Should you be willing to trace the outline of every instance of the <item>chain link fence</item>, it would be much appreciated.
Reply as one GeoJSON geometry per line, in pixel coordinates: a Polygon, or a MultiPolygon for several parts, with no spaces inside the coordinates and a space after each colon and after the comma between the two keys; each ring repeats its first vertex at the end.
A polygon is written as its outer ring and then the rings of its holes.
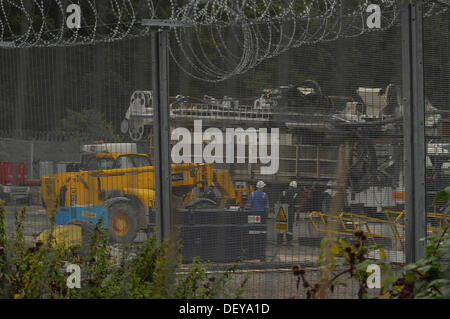
{"type": "MultiPolygon", "coordinates": [[[[427,213],[426,217],[427,235],[431,235],[444,230],[448,225],[449,218],[445,208],[445,203],[441,201],[433,202],[437,193],[448,186],[449,182],[447,152],[449,136],[448,127],[448,113],[450,81],[448,71],[450,67],[445,52],[450,47],[450,36],[446,33],[450,27],[450,17],[448,13],[444,13],[430,16],[425,16],[423,28],[424,36],[424,84],[426,111],[429,115],[426,119],[425,141],[427,146],[426,153],[426,179],[425,183],[426,187],[426,209],[427,213]],[[434,121],[435,125],[431,125],[434,121]]],[[[444,267],[449,268],[450,262],[448,251],[443,260],[444,267]]]]}
{"type": "MultiPolygon", "coordinates": [[[[351,243],[357,230],[365,231],[368,245],[382,245],[387,259],[394,264],[405,264],[405,222],[404,143],[402,79],[402,42],[400,17],[389,13],[382,30],[294,47],[282,52],[281,48],[291,46],[288,34],[297,34],[305,24],[287,19],[273,29],[263,24],[247,28],[236,26],[198,26],[173,29],[169,33],[169,89],[171,172],[171,208],[174,233],[183,244],[180,251],[183,267],[191,266],[198,258],[210,262],[206,267],[210,273],[217,274],[233,266],[237,269],[231,283],[237,287],[245,280],[244,298],[274,298],[305,297],[306,293],[291,272],[294,265],[306,268],[309,282],[319,282],[321,274],[317,264],[323,240],[328,234],[351,243]],[[255,44],[255,55],[266,47],[279,46],[281,51],[271,57],[254,63],[247,47],[255,44]],[[251,69],[241,72],[240,65],[255,64],[251,69]]],[[[49,229],[56,226],[59,240],[89,240],[95,225],[101,220],[110,245],[118,255],[126,244],[139,245],[158,233],[161,220],[156,213],[155,190],[155,151],[153,136],[152,48],[149,34],[118,41],[60,47],[0,48],[0,111],[0,196],[6,200],[6,232],[11,239],[16,232],[15,211],[24,205],[28,207],[24,227],[24,240],[29,247],[49,236],[49,229]]],[[[431,204],[434,195],[448,185],[450,144],[448,124],[450,28],[449,11],[439,7],[438,14],[427,13],[424,20],[424,44],[427,224],[429,234],[442,230],[448,218],[431,204]]],[[[329,298],[358,298],[358,283],[350,280],[348,287],[337,287],[329,298]]],[[[342,27],[350,28],[353,20],[343,15],[342,27]]],[[[311,22],[320,31],[320,20],[311,22]]],[[[380,251],[369,257],[380,260],[380,251]]]]}

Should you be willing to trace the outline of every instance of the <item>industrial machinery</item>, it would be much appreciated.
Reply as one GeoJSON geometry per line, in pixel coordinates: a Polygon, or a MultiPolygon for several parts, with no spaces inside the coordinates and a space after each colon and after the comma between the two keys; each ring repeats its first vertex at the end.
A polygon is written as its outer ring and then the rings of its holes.
{"type": "MultiPolygon", "coordinates": [[[[57,225],[65,225],[69,224],[82,226],[89,222],[92,226],[102,217],[108,229],[110,240],[117,243],[124,243],[133,241],[138,231],[149,227],[150,220],[154,219],[153,213],[155,193],[154,186],[154,169],[148,155],[136,153],[136,146],[132,143],[89,144],[82,147],[82,163],[73,164],[71,172],[42,176],[42,187],[43,201],[51,218],[55,217],[57,225]]],[[[226,206],[244,206],[246,196],[251,189],[247,187],[235,188],[227,170],[214,170],[209,164],[172,164],[172,186],[174,197],[174,208],[222,208],[226,206]]]]}
{"type": "MultiPolygon", "coordinates": [[[[400,179],[398,188],[390,187],[377,188],[371,187],[364,193],[368,196],[361,198],[353,198],[348,193],[347,205],[342,212],[332,214],[326,209],[320,212],[314,211],[309,214],[310,227],[306,227],[306,237],[300,238],[304,242],[311,241],[311,237],[323,238],[328,232],[338,236],[353,236],[354,231],[361,230],[365,232],[370,240],[376,243],[387,239],[390,243],[388,246],[397,250],[404,250],[405,230],[404,220],[405,192],[400,179]]],[[[430,234],[443,231],[450,221],[450,217],[445,212],[448,203],[442,202],[433,203],[437,193],[450,185],[450,143],[428,143],[426,155],[426,197],[427,233],[430,234]]],[[[334,195],[334,184],[329,182],[327,193],[334,195]]]]}
{"type": "MultiPolygon", "coordinates": [[[[228,167],[232,179],[252,183],[262,178],[276,189],[283,187],[292,179],[300,180],[304,184],[317,183],[322,186],[336,179],[338,146],[346,142],[351,148],[347,183],[349,196],[349,204],[360,204],[367,199],[371,199],[368,209],[382,211],[380,204],[385,198],[389,198],[388,206],[396,206],[403,190],[403,104],[399,87],[391,83],[383,88],[358,87],[351,96],[337,96],[327,95],[316,81],[307,80],[296,84],[263,90],[261,96],[248,103],[226,96],[220,99],[209,96],[196,98],[179,95],[172,98],[170,105],[170,122],[175,127],[181,126],[192,130],[194,120],[201,120],[204,128],[213,127],[274,128],[280,128],[280,166],[276,177],[261,176],[259,163],[238,163],[228,167]]],[[[150,91],[136,91],[131,96],[130,105],[121,126],[122,133],[127,134],[135,141],[142,139],[147,129],[151,133],[153,111],[152,106],[152,96],[150,91]]],[[[445,124],[439,111],[426,98],[426,120],[425,124],[427,136],[445,136],[445,124]]]]}
{"type": "MultiPolygon", "coordinates": [[[[260,179],[264,180],[275,193],[293,179],[301,180],[302,186],[315,183],[324,189],[336,179],[339,145],[345,143],[351,148],[347,176],[347,192],[345,208],[338,221],[342,225],[344,234],[351,233],[349,227],[370,226],[372,222],[382,224],[393,231],[402,223],[404,198],[403,173],[403,108],[401,94],[395,85],[390,84],[383,88],[358,88],[352,96],[330,96],[325,94],[317,83],[309,80],[296,84],[266,90],[249,104],[226,96],[220,99],[205,95],[199,99],[178,95],[172,99],[170,105],[170,120],[172,127],[181,127],[194,131],[194,120],[202,120],[204,130],[213,127],[280,128],[280,167],[276,176],[261,176],[259,163],[244,163],[235,161],[234,165],[202,164],[172,164],[173,203],[175,207],[193,209],[245,206],[246,197],[252,190],[249,185],[260,179]],[[394,220],[385,212],[390,210],[398,213],[394,220]]],[[[137,153],[135,143],[103,144],[84,145],[80,162],[67,167],[70,172],[43,177],[43,199],[49,213],[55,216],[58,225],[94,225],[102,215],[112,241],[122,243],[132,241],[140,229],[146,229],[151,223],[154,204],[154,168],[148,155],[137,153]]],[[[121,124],[121,131],[135,142],[151,137],[153,114],[151,91],[136,91],[131,95],[129,107],[121,124]]],[[[428,136],[439,136],[443,130],[440,112],[426,100],[426,128],[428,136]]],[[[433,156],[429,151],[433,169],[427,169],[427,178],[436,178],[436,163],[445,164],[441,156],[433,156]]],[[[312,217],[326,221],[329,213],[325,210],[312,217]]],[[[370,229],[376,239],[385,233],[370,229]]],[[[399,241],[400,233],[396,231],[390,238],[399,241]]],[[[316,231],[326,229],[315,223],[316,231]]],[[[441,142],[437,137],[434,144],[441,142]]]]}

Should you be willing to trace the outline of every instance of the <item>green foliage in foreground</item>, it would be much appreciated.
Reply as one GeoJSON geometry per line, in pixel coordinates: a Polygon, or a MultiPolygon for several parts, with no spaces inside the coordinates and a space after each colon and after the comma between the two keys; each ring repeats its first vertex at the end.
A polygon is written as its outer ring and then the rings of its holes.
{"type": "MultiPolygon", "coordinates": [[[[392,267],[382,246],[378,245],[366,246],[367,235],[359,230],[354,233],[356,239],[352,244],[340,239],[325,237],[321,244],[321,252],[317,263],[323,263],[320,267],[324,274],[319,282],[312,284],[305,278],[306,270],[297,265],[293,267],[293,273],[297,280],[297,289],[300,289],[300,282],[306,291],[306,297],[312,299],[323,298],[329,292],[333,293],[336,286],[346,286],[350,280],[356,280],[359,286],[358,293],[359,298],[369,298],[367,280],[370,275],[367,271],[367,267],[372,264],[380,265],[381,275],[381,287],[378,298],[387,299],[409,299],[413,298],[434,299],[450,299],[450,245],[449,226],[444,218],[445,224],[442,231],[426,238],[424,257],[416,262],[403,266],[401,270],[401,274],[398,278],[394,278],[392,267]],[[376,254],[380,254],[378,259],[372,258],[376,254]]],[[[450,186],[436,195],[433,204],[435,205],[440,201],[447,204],[443,214],[448,214],[450,209],[450,186]]]]}
{"type": "Polygon", "coordinates": [[[212,275],[208,273],[202,263],[198,260],[190,267],[182,268],[179,242],[175,240],[168,240],[162,243],[150,236],[145,242],[136,247],[115,248],[108,245],[106,233],[100,220],[96,226],[87,253],[80,253],[80,247],[64,247],[52,244],[54,238],[49,237],[46,243],[39,242],[30,248],[26,248],[24,233],[25,207],[16,216],[16,233],[9,243],[6,233],[5,224],[5,210],[3,204],[0,200],[0,298],[64,298],[186,298],[239,298],[243,292],[247,277],[240,283],[232,285],[234,266],[221,273],[212,275]],[[66,271],[67,265],[73,263],[81,267],[81,288],[67,288],[67,280],[69,275],[66,271]]]}
{"type": "Polygon", "coordinates": [[[301,283],[306,292],[307,299],[317,299],[327,295],[328,291],[333,293],[336,286],[346,286],[354,279],[358,284],[358,297],[362,299],[369,298],[367,281],[370,274],[366,271],[369,265],[376,264],[380,266],[381,274],[381,287],[378,298],[385,299],[400,299],[423,298],[441,299],[450,298],[450,268],[443,263],[443,258],[450,254],[450,241],[447,226],[442,233],[428,237],[425,247],[425,256],[415,263],[409,264],[402,268],[400,277],[394,279],[393,269],[382,246],[378,245],[365,246],[366,236],[362,231],[355,232],[356,240],[350,244],[341,239],[324,238],[321,245],[321,255],[317,262],[324,262],[324,254],[328,255],[328,262],[318,268],[330,275],[313,285],[305,278],[306,270],[298,266],[293,266],[293,273],[297,278],[297,290],[301,283]],[[375,253],[379,254],[379,259],[372,258],[375,253]]]}

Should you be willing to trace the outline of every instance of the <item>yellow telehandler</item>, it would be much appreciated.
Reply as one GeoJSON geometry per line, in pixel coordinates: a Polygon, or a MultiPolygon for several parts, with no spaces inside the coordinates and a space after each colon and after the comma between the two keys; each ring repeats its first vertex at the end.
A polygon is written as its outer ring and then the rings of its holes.
{"type": "MultiPolygon", "coordinates": [[[[148,155],[134,152],[127,152],[118,145],[110,142],[109,147],[92,149],[82,155],[82,160],[75,171],[43,176],[42,181],[42,190],[43,202],[49,216],[55,219],[57,225],[75,225],[81,227],[86,233],[102,217],[109,234],[110,241],[116,243],[133,242],[139,230],[147,229],[154,218],[153,210],[155,206],[154,173],[154,168],[148,155]]],[[[181,208],[222,208],[230,206],[245,206],[246,197],[253,189],[247,186],[235,188],[227,170],[214,170],[209,164],[172,164],[172,190],[174,199],[173,203],[174,209],[181,208]]]]}

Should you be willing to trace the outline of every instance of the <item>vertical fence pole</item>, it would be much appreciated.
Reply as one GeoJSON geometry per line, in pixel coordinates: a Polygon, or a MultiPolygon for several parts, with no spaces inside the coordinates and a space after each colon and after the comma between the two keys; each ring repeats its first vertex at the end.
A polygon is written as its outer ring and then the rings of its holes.
{"type": "Polygon", "coordinates": [[[155,197],[156,221],[158,228],[158,237],[161,241],[169,237],[172,228],[171,193],[171,168],[169,142],[170,134],[168,92],[168,61],[167,38],[167,31],[164,30],[151,33],[152,51],[152,83],[153,105],[153,151],[155,162],[155,197]]]}
{"type": "Polygon", "coordinates": [[[405,206],[406,246],[405,250],[407,264],[413,262],[421,258],[424,254],[424,244],[418,240],[426,236],[426,210],[425,202],[426,198],[425,179],[425,133],[424,129],[425,115],[423,59],[423,2],[420,0],[415,3],[410,3],[406,0],[402,5],[402,70],[404,118],[404,153],[405,175],[405,206]]]}

